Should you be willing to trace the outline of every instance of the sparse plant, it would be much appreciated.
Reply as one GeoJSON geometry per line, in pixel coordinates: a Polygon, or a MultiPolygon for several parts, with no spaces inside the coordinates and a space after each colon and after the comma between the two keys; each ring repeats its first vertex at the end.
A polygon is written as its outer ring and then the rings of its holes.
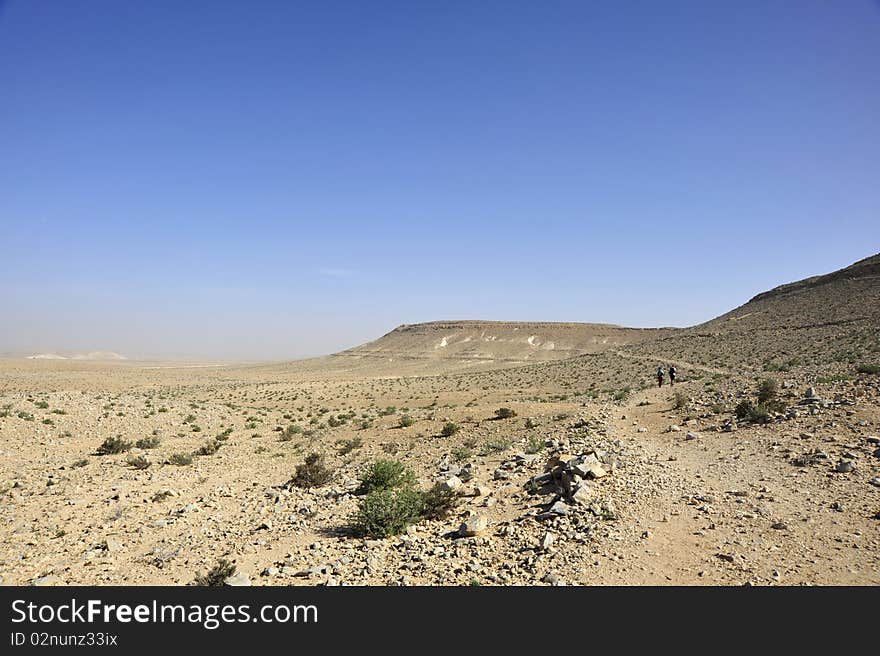
{"type": "Polygon", "coordinates": [[[864,363],[857,366],[857,373],[862,374],[876,375],[880,375],[880,364],[870,364],[864,363]]]}
{"type": "Polygon", "coordinates": [[[409,415],[401,415],[398,426],[401,428],[406,428],[411,426],[415,424],[415,419],[409,415]]]}
{"type": "Polygon", "coordinates": [[[155,436],[148,437],[142,438],[136,441],[135,446],[141,449],[152,449],[158,447],[160,443],[160,439],[155,436]]]}
{"type": "Polygon", "coordinates": [[[777,382],[772,379],[768,378],[761,381],[758,388],[758,400],[759,404],[765,405],[776,398],[778,390],[777,382]]]}
{"type": "Polygon", "coordinates": [[[464,462],[472,458],[473,454],[472,450],[465,446],[460,446],[452,449],[451,454],[453,460],[458,463],[464,462]]]}
{"type": "Polygon", "coordinates": [[[614,400],[618,402],[622,402],[628,399],[630,395],[631,391],[631,387],[628,386],[616,391],[612,395],[614,400]]]}
{"type": "Polygon", "coordinates": [[[530,454],[534,454],[538,453],[542,451],[546,448],[545,440],[541,436],[537,435],[530,435],[528,438],[528,444],[527,442],[526,452],[530,454]]]}
{"type": "Polygon", "coordinates": [[[129,450],[132,446],[131,442],[126,441],[119,435],[106,438],[102,444],[98,448],[96,452],[97,455],[107,455],[118,454],[129,450]]]}
{"type": "Polygon", "coordinates": [[[498,453],[508,450],[513,444],[513,440],[509,437],[499,437],[499,438],[487,441],[484,445],[482,452],[483,455],[490,455],[494,453],[498,453]]]}
{"type": "Polygon", "coordinates": [[[423,501],[422,516],[427,519],[444,519],[450,515],[456,510],[461,498],[459,493],[455,490],[449,488],[441,482],[436,484],[423,494],[423,501]]]}
{"type": "Polygon", "coordinates": [[[341,440],[338,453],[343,456],[348,454],[362,446],[363,442],[362,438],[357,437],[349,439],[341,440]]]}
{"type": "Polygon", "coordinates": [[[195,451],[194,455],[203,456],[207,456],[214,455],[219,449],[222,445],[222,443],[215,440],[208,440],[205,444],[195,451]]]}
{"type": "Polygon", "coordinates": [[[736,416],[740,419],[747,420],[754,423],[764,423],[769,417],[769,413],[766,407],[754,404],[749,400],[743,400],[736,406],[735,411],[736,416]]]}
{"type": "Polygon", "coordinates": [[[444,437],[450,437],[456,434],[460,429],[458,425],[452,422],[447,422],[443,427],[440,434],[444,437]]]}
{"type": "Polygon", "coordinates": [[[192,464],[193,460],[192,454],[188,453],[181,453],[173,453],[168,459],[169,464],[180,466],[186,466],[192,464]]]}
{"type": "Polygon", "coordinates": [[[216,565],[203,575],[201,574],[197,575],[194,581],[194,585],[199,586],[208,586],[215,587],[224,585],[225,580],[235,574],[237,569],[235,565],[224,559],[220,559],[216,565]]]}
{"type": "Polygon", "coordinates": [[[126,461],[127,464],[135,469],[142,470],[149,468],[151,464],[149,460],[143,455],[136,456],[129,456],[126,461]]]}
{"type": "Polygon", "coordinates": [[[501,407],[495,411],[495,416],[497,420],[502,420],[510,418],[515,417],[517,413],[513,410],[509,408],[505,407],[501,407]]]}
{"type": "Polygon", "coordinates": [[[360,490],[364,493],[392,489],[402,487],[412,487],[415,483],[415,475],[403,463],[394,460],[380,459],[371,464],[362,475],[360,481],[360,490]]]}
{"type": "Polygon", "coordinates": [[[299,425],[295,424],[291,424],[285,429],[280,437],[281,441],[289,441],[304,431],[299,425]]]}
{"type": "Polygon", "coordinates": [[[420,519],[424,510],[424,494],[408,487],[394,489],[375,489],[361,499],[357,510],[350,519],[351,524],[356,533],[363,536],[379,539],[399,534],[420,519]]]}
{"type": "Polygon", "coordinates": [[[307,488],[320,487],[327,484],[332,478],[333,471],[326,466],[324,456],[314,452],[307,455],[303,464],[298,466],[295,474],[288,484],[303,488],[307,488]]]}

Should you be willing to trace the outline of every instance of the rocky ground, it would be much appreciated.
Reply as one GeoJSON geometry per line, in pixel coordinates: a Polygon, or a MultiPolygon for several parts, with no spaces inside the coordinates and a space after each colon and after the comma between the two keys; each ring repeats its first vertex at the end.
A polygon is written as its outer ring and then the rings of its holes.
{"type": "Polygon", "coordinates": [[[735,373],[706,365],[680,365],[682,380],[674,389],[649,387],[643,356],[607,353],[565,362],[488,371],[380,377],[311,365],[298,369],[149,367],[136,364],[5,363],[0,385],[0,576],[5,584],[189,584],[223,559],[234,561],[238,572],[229,583],[259,585],[413,585],[880,584],[880,376],[807,372],[777,373],[779,410],[757,424],[735,419],[737,403],[752,398],[763,374],[735,373]],[[441,481],[461,496],[453,515],[416,524],[400,535],[375,541],[352,535],[350,518],[359,503],[358,480],[367,465],[379,458],[399,459],[414,471],[422,488],[441,481]],[[334,472],[328,485],[304,490],[288,482],[310,452],[323,453],[334,472]],[[132,444],[124,453],[97,455],[99,446],[114,435],[132,444]],[[451,420],[461,430],[443,438],[442,427],[451,420]],[[500,407],[513,409],[515,417],[497,419],[500,407]]]}

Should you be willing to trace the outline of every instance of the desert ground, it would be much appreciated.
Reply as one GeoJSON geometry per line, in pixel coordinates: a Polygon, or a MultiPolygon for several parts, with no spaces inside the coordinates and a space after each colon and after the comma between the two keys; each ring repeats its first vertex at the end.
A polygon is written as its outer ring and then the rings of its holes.
{"type": "Polygon", "coordinates": [[[778,287],[711,322],[685,329],[638,330],[597,324],[442,322],[402,326],[373,342],[321,359],[254,365],[9,358],[0,361],[0,574],[6,585],[189,585],[225,561],[234,565],[221,579],[240,585],[878,585],[880,572],[880,255],[837,272],[778,287]],[[364,474],[376,460],[399,461],[414,474],[413,489],[445,491],[444,512],[411,519],[399,532],[382,537],[359,529],[354,517],[365,498],[364,474]],[[328,478],[312,486],[300,476],[309,453],[320,455],[328,478]],[[658,387],[653,372],[672,363],[679,372],[675,386],[658,387]]]}

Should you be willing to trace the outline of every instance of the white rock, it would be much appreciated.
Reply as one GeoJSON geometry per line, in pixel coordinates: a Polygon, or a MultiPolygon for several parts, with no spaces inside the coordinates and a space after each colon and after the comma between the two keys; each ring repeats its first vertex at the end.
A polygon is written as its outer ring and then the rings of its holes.
{"type": "Polygon", "coordinates": [[[248,576],[243,572],[237,572],[224,580],[224,584],[228,586],[240,587],[245,586],[250,586],[251,584],[248,576]]]}
{"type": "Polygon", "coordinates": [[[485,531],[488,527],[488,519],[483,515],[475,514],[462,523],[459,529],[459,534],[464,537],[470,537],[475,536],[485,531]]]}

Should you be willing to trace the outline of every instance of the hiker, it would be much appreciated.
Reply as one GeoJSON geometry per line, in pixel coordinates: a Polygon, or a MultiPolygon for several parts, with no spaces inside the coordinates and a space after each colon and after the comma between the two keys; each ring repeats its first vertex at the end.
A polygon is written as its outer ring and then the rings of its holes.
{"type": "Polygon", "coordinates": [[[670,385],[673,386],[675,381],[677,371],[674,365],[670,365],[668,369],[668,372],[670,381],[670,385]]]}
{"type": "Polygon", "coordinates": [[[663,366],[659,366],[657,371],[658,387],[662,387],[663,383],[664,375],[664,371],[662,367],[663,366]]]}

